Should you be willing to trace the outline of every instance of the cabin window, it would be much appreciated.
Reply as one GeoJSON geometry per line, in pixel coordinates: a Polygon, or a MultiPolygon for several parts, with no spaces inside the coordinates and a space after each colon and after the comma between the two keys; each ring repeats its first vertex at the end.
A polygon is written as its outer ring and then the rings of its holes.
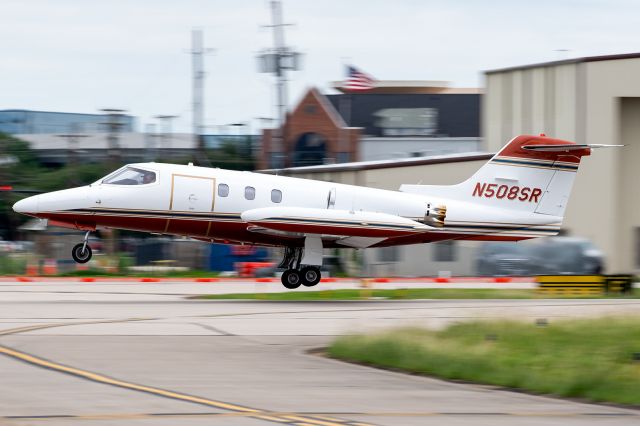
{"type": "Polygon", "coordinates": [[[274,203],[280,203],[282,200],[282,193],[281,191],[277,189],[273,189],[271,192],[271,201],[274,203]]]}
{"type": "Polygon", "coordinates": [[[218,185],[218,195],[221,197],[227,197],[229,194],[229,187],[227,184],[223,184],[223,183],[218,185]]]}
{"type": "Polygon", "coordinates": [[[245,198],[248,200],[254,200],[255,198],[255,188],[250,186],[246,186],[248,187],[245,187],[245,198]]]}
{"type": "Polygon", "coordinates": [[[156,182],[156,173],[151,171],[141,169],[133,167],[127,167],[114,175],[103,180],[103,183],[115,185],[142,185],[156,182]]]}

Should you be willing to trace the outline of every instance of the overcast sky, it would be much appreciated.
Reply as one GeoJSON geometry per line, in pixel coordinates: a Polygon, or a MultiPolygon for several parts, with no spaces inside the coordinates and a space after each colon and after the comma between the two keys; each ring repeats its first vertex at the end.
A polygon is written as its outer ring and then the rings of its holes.
{"type": "MultiPolygon", "coordinates": [[[[191,64],[189,55],[191,28],[200,26],[205,32],[205,43],[216,51],[206,57],[207,76],[205,98],[206,125],[213,126],[251,120],[254,127],[260,123],[253,118],[275,116],[273,78],[257,72],[255,54],[272,43],[271,32],[260,26],[271,22],[268,0],[118,0],[100,1],[74,0],[0,0],[0,109],[12,108],[91,113],[101,108],[122,108],[139,117],[140,128],[158,114],[180,115],[174,129],[188,132],[191,118],[191,64]]],[[[574,57],[640,51],[640,1],[510,0],[448,0],[284,0],[284,20],[295,25],[286,29],[286,43],[304,53],[304,70],[290,74],[289,105],[297,101],[307,86],[318,86],[327,92],[330,81],[343,79],[343,62],[351,63],[379,79],[402,80],[450,80],[454,86],[482,86],[482,70],[574,57]]]]}

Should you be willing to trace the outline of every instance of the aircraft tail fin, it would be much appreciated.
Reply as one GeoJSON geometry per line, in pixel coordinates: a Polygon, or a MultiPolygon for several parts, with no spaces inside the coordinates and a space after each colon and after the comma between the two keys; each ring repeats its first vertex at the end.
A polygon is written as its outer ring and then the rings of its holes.
{"type": "Polygon", "coordinates": [[[561,217],[564,213],[582,157],[590,155],[592,148],[604,147],[607,145],[586,145],[544,136],[520,135],[511,140],[470,178],[460,184],[447,186],[417,185],[402,185],[400,191],[416,193],[449,199],[472,202],[493,207],[561,217]]]}

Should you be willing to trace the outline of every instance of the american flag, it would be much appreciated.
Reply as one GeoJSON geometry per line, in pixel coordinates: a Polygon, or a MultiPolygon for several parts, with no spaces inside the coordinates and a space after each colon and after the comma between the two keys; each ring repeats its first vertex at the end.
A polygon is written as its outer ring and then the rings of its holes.
{"type": "Polygon", "coordinates": [[[375,79],[352,66],[347,66],[347,77],[343,84],[343,89],[349,91],[363,91],[372,89],[375,85],[375,79]]]}

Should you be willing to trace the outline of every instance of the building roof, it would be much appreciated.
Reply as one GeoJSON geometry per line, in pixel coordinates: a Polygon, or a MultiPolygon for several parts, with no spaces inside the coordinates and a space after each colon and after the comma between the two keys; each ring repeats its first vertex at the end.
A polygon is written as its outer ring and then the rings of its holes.
{"type": "MultiPolygon", "coordinates": [[[[318,88],[312,87],[309,92],[317,101],[326,112],[336,127],[341,128],[346,128],[347,124],[342,116],[336,109],[326,96],[319,92],[318,88]]],[[[302,100],[298,106],[298,107],[298,108],[302,108],[302,100]]]]}
{"type": "MultiPolygon", "coordinates": [[[[432,81],[422,80],[418,81],[404,80],[375,80],[374,87],[368,90],[356,92],[360,94],[474,94],[481,93],[481,89],[477,88],[455,88],[449,87],[449,81],[432,81]]],[[[335,81],[330,83],[334,89],[342,93],[346,93],[343,87],[344,81],[335,81]]]]}
{"type": "Polygon", "coordinates": [[[629,59],[635,59],[640,58],[640,52],[635,53],[619,54],[611,55],[593,56],[554,61],[509,67],[490,70],[486,70],[484,74],[490,74],[520,70],[535,68],[559,66],[560,65],[583,63],[591,62],[606,61],[629,59]]]}
{"type": "MultiPolygon", "coordinates": [[[[101,117],[105,117],[105,114],[97,112],[95,113],[86,113],[72,112],[50,111],[37,110],[23,109],[1,109],[0,113],[10,112],[13,113],[17,112],[22,113],[53,114],[76,115],[101,117]]],[[[124,117],[128,117],[133,118],[133,116],[128,114],[120,114],[124,117]]]]}
{"type": "Polygon", "coordinates": [[[417,166],[425,165],[474,161],[488,160],[494,156],[495,153],[475,152],[469,153],[461,153],[424,157],[394,159],[344,163],[284,168],[285,169],[273,169],[261,170],[260,172],[272,174],[282,174],[287,175],[303,173],[314,173],[331,172],[354,171],[391,168],[417,166]]]}

